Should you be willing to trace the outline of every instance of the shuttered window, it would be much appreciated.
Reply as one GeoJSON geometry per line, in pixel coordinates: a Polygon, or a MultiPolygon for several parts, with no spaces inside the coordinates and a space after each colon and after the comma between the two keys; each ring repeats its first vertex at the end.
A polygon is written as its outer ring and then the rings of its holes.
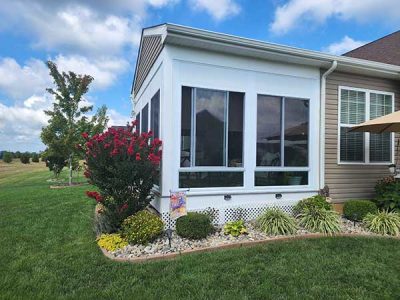
{"type": "Polygon", "coordinates": [[[367,120],[374,119],[393,112],[393,98],[392,94],[382,93],[365,90],[355,90],[347,88],[341,88],[340,91],[339,144],[340,156],[340,162],[361,163],[375,163],[390,162],[392,154],[392,133],[377,134],[357,132],[348,132],[352,126],[365,122],[367,120]]]}

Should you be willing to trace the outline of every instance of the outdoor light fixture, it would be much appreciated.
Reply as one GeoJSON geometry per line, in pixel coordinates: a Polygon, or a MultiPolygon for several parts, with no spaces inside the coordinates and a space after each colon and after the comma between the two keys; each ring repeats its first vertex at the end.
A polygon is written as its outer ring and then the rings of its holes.
{"type": "Polygon", "coordinates": [[[396,171],[396,165],[394,164],[390,164],[389,166],[389,170],[391,174],[395,175],[396,171]]]}
{"type": "Polygon", "coordinates": [[[173,232],[171,228],[167,228],[169,229],[165,230],[165,232],[169,242],[169,246],[171,249],[171,245],[172,233],[173,232]]]}
{"type": "Polygon", "coordinates": [[[356,220],[358,219],[358,215],[359,214],[355,213],[353,215],[353,227],[356,227],[356,220]]]}

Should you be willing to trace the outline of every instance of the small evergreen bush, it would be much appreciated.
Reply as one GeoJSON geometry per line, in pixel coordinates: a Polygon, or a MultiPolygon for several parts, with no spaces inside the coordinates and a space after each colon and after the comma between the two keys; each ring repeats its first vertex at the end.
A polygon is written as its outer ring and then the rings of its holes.
{"type": "Polygon", "coordinates": [[[20,157],[20,159],[21,163],[25,164],[29,164],[30,162],[30,157],[28,153],[22,153],[20,157]]]}
{"type": "Polygon", "coordinates": [[[384,210],[374,214],[370,213],[365,217],[363,221],[368,229],[372,232],[379,234],[386,235],[390,235],[395,236],[400,234],[400,214],[395,212],[391,212],[384,210]]]}
{"type": "Polygon", "coordinates": [[[326,210],[332,210],[332,208],[331,204],[326,201],[326,198],[320,195],[315,195],[315,196],[301,200],[293,207],[293,214],[296,216],[303,213],[308,209],[318,208],[322,208],[326,210]]]}
{"type": "Polygon", "coordinates": [[[305,211],[298,215],[299,225],[303,227],[307,230],[313,232],[323,233],[329,235],[336,233],[341,231],[340,225],[339,214],[332,210],[327,210],[323,208],[317,208],[315,207],[310,209],[305,209],[305,211]]]}
{"type": "Polygon", "coordinates": [[[8,152],[4,152],[3,155],[3,162],[7,163],[11,163],[13,158],[12,153],[8,152]]]}
{"type": "Polygon", "coordinates": [[[201,239],[205,238],[214,231],[214,228],[209,217],[205,214],[190,212],[185,216],[183,216],[177,219],[176,224],[176,231],[179,236],[190,239],[201,239]]]}
{"type": "Polygon", "coordinates": [[[362,221],[364,218],[368,213],[372,213],[373,214],[377,212],[377,207],[375,203],[369,200],[350,200],[346,202],[345,201],[343,208],[343,214],[347,219],[355,221],[362,221]]]}
{"type": "Polygon", "coordinates": [[[112,252],[124,247],[128,245],[128,242],[119,234],[116,233],[112,234],[103,234],[98,238],[97,242],[100,247],[112,252]]]}
{"type": "Polygon", "coordinates": [[[271,235],[288,235],[295,234],[298,228],[296,224],[295,219],[281,210],[277,208],[268,209],[268,210],[260,216],[258,218],[256,222],[257,226],[261,230],[265,233],[271,235]]]}
{"type": "Polygon", "coordinates": [[[142,210],[134,215],[130,216],[123,221],[121,230],[122,236],[126,238],[130,244],[146,244],[152,241],[160,235],[163,231],[164,225],[160,217],[146,210],[142,210]]]}

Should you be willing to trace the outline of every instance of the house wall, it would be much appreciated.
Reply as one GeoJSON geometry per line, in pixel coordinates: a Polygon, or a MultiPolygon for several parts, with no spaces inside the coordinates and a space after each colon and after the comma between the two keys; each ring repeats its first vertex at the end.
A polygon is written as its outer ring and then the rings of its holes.
{"type": "Polygon", "coordinates": [[[178,179],[180,164],[180,155],[181,87],[187,86],[241,92],[245,93],[244,124],[244,187],[224,188],[212,188],[190,189],[188,193],[188,210],[204,209],[211,206],[216,208],[264,203],[274,204],[279,203],[294,203],[298,200],[316,193],[319,187],[319,134],[320,72],[318,68],[286,64],[234,56],[168,45],[163,48],[163,83],[164,89],[161,104],[162,115],[163,163],[162,190],[154,204],[160,212],[168,211],[170,190],[178,190],[178,179]],[[310,169],[309,186],[258,187],[254,187],[254,172],[256,164],[256,154],[257,94],[284,96],[310,99],[309,167],[310,169]],[[226,194],[232,195],[230,200],[223,200],[226,194]],[[282,194],[282,198],[278,200],[274,196],[278,193],[282,194]]]}
{"type": "Polygon", "coordinates": [[[400,82],[396,81],[338,72],[335,72],[327,77],[326,92],[325,125],[326,130],[325,139],[325,184],[329,186],[331,196],[334,202],[342,202],[349,199],[368,199],[374,197],[374,187],[377,180],[389,175],[388,164],[381,165],[353,164],[338,164],[338,123],[339,87],[343,86],[388,92],[395,94],[395,109],[397,110],[399,106],[400,96],[400,82]]]}

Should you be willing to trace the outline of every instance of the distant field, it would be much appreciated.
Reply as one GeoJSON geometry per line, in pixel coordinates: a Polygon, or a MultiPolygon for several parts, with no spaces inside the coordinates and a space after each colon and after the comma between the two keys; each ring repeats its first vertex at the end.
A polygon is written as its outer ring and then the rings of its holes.
{"type": "MultiPolygon", "coordinates": [[[[15,159],[10,163],[5,163],[0,159],[0,185],[11,182],[23,178],[42,172],[47,169],[44,162],[26,164],[22,164],[19,160],[15,159]]],[[[49,173],[50,177],[51,175],[50,171],[49,173]]]]}

